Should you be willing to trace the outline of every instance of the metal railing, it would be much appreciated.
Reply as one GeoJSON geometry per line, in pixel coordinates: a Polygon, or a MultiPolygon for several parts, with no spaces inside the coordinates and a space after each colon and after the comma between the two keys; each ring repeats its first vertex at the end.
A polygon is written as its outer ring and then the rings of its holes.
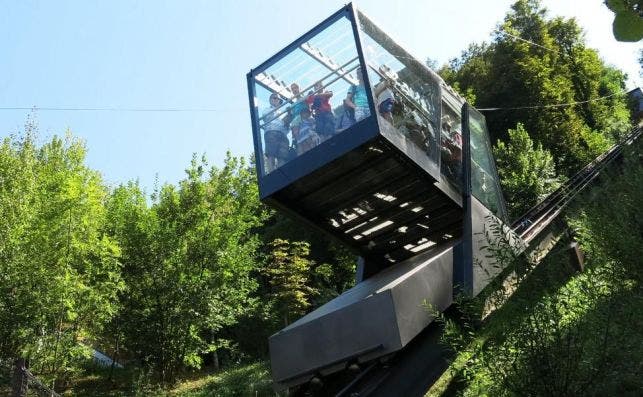
{"type": "Polygon", "coordinates": [[[586,187],[598,176],[603,169],[622,154],[624,147],[630,145],[638,139],[642,132],[640,127],[636,127],[622,141],[614,145],[607,151],[599,156],[574,175],[568,181],[538,204],[529,210],[512,224],[512,230],[528,244],[534,238],[557,217],[568,204],[586,187]]]}

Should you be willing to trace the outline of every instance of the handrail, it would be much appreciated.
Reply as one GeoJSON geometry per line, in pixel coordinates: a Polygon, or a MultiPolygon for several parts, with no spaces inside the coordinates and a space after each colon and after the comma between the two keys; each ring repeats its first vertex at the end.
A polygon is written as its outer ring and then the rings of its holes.
{"type": "Polygon", "coordinates": [[[624,146],[630,144],[640,137],[642,132],[640,128],[634,128],[622,141],[614,145],[580,170],[573,176],[568,181],[542,201],[528,211],[512,224],[513,231],[523,239],[527,243],[531,240],[559,214],[579,192],[583,190],[592,180],[598,176],[601,170],[621,154],[624,146]]]}
{"type": "MultiPolygon", "coordinates": [[[[264,120],[264,123],[260,124],[260,128],[263,128],[269,123],[287,113],[290,109],[288,108],[280,112],[275,113],[289,104],[295,103],[292,101],[297,98],[293,97],[290,97],[280,105],[264,115],[260,115],[260,118],[264,120]],[[268,120],[265,119],[270,116],[273,116],[268,120]]],[[[359,58],[353,58],[338,68],[337,71],[341,71],[338,76],[325,85],[329,86],[341,78],[343,78],[353,71],[360,67],[360,64],[355,65],[344,71],[343,69],[348,67],[348,65],[352,63],[359,58]]],[[[338,73],[334,72],[330,72],[320,80],[324,80],[329,77],[338,73]]],[[[309,90],[314,87],[314,84],[310,86],[303,89],[302,92],[309,90]]],[[[258,83],[265,86],[263,82],[256,78],[255,79],[258,83]]],[[[304,98],[303,93],[300,97],[304,98]]]]}

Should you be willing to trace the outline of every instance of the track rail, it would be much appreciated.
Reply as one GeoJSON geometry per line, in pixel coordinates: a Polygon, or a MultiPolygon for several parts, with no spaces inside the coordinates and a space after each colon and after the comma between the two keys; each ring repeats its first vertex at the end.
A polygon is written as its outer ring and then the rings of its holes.
{"type": "Polygon", "coordinates": [[[630,145],[638,139],[642,133],[641,127],[633,129],[620,143],[614,145],[608,150],[599,156],[574,175],[564,184],[558,189],[545,198],[542,202],[533,207],[512,224],[512,230],[527,243],[534,239],[544,229],[551,223],[574,198],[598,176],[602,170],[621,155],[625,147],[630,145]]]}

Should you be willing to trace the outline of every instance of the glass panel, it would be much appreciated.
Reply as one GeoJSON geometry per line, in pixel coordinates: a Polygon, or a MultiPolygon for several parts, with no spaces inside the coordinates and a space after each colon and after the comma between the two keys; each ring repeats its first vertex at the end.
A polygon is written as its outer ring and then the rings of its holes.
{"type": "Polygon", "coordinates": [[[359,21],[362,32],[362,43],[374,99],[379,119],[380,128],[395,132],[410,141],[435,163],[438,164],[440,152],[437,134],[439,123],[440,90],[438,81],[430,74],[422,63],[411,56],[388,37],[360,12],[359,21]]]}
{"type": "Polygon", "coordinates": [[[445,103],[443,101],[442,106],[441,141],[441,173],[446,177],[449,182],[455,186],[458,191],[462,192],[462,143],[461,120],[460,112],[457,112],[445,103]]]}
{"type": "Polygon", "coordinates": [[[269,173],[341,132],[362,119],[370,116],[366,91],[361,80],[360,66],[352,27],[348,18],[342,17],[307,41],[302,41],[291,51],[285,54],[275,63],[254,75],[255,85],[255,109],[260,130],[253,133],[261,135],[260,143],[263,154],[264,174],[269,173]]]}
{"type": "Polygon", "coordinates": [[[504,204],[502,195],[492,154],[491,147],[484,117],[469,107],[470,111],[469,121],[470,133],[471,167],[471,184],[472,194],[497,216],[506,221],[504,204]]]}

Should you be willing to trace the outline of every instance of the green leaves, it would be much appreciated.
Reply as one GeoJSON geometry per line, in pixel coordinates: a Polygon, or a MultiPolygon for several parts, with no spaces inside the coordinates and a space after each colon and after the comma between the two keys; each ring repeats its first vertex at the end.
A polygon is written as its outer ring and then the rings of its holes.
{"type": "Polygon", "coordinates": [[[535,147],[523,125],[519,122],[515,129],[510,129],[508,142],[498,141],[495,147],[494,151],[502,188],[507,202],[511,219],[515,219],[539,202],[550,193],[559,187],[560,179],[556,174],[553,158],[550,152],[543,149],[541,144],[535,147]]]}
{"type": "Polygon", "coordinates": [[[618,41],[629,42],[636,42],[643,39],[643,18],[642,14],[643,10],[640,2],[633,0],[605,0],[605,4],[610,10],[614,12],[615,16],[613,23],[613,32],[614,36],[618,41]]]}
{"type": "Polygon", "coordinates": [[[123,286],[120,278],[119,247],[104,232],[106,218],[104,207],[107,191],[99,175],[84,165],[85,151],[84,145],[68,133],[64,139],[56,136],[38,148],[35,125],[28,123],[26,133],[5,139],[0,148],[0,217],[3,221],[0,230],[0,292],[0,358],[12,360],[22,354],[29,356],[38,371],[45,371],[55,378],[73,372],[85,355],[79,353],[78,340],[95,337],[117,309],[116,296],[123,286]]]}
{"type": "Polygon", "coordinates": [[[459,87],[459,92],[475,98],[475,105],[480,108],[505,108],[485,113],[492,139],[508,141],[508,131],[521,122],[533,141],[552,153],[558,173],[565,175],[571,175],[610,146],[614,139],[628,128],[628,114],[624,95],[624,74],[604,64],[597,52],[585,45],[582,31],[573,19],[556,18],[548,19],[538,1],[519,0],[512,7],[490,43],[472,44],[459,59],[453,60],[441,73],[448,83],[459,87]]]}
{"type": "Polygon", "coordinates": [[[109,217],[113,225],[112,232],[122,247],[123,276],[128,287],[127,292],[120,296],[123,306],[118,319],[127,347],[149,362],[165,380],[171,379],[183,366],[200,367],[202,359],[201,355],[209,350],[213,337],[218,340],[220,331],[234,324],[254,306],[252,294],[258,285],[250,273],[257,267],[256,253],[259,242],[253,231],[266,218],[258,199],[255,177],[244,160],[229,155],[221,169],[207,166],[206,160],[194,157],[186,172],[186,177],[177,186],[165,185],[161,188],[157,199],[148,208],[144,195],[136,184],[121,186],[114,191],[108,203],[109,217]]]}
{"type": "Polygon", "coordinates": [[[270,245],[270,250],[269,258],[262,272],[268,280],[271,289],[269,295],[284,321],[284,326],[288,325],[292,319],[302,316],[310,305],[311,299],[318,291],[308,285],[308,279],[313,262],[307,259],[310,252],[308,244],[301,242],[291,242],[276,238],[270,245]]]}

